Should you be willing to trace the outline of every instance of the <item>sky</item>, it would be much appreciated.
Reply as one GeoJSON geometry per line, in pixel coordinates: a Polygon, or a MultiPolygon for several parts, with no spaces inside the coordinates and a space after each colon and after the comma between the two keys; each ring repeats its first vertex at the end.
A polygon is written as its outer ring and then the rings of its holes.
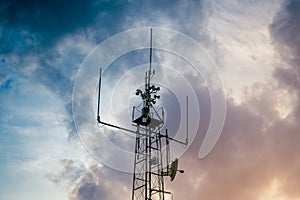
{"type": "Polygon", "coordinates": [[[174,199],[241,200],[300,200],[300,160],[298,154],[300,150],[300,129],[298,122],[300,115],[300,9],[300,0],[241,1],[229,0],[175,0],[153,1],[121,0],[112,1],[106,0],[59,0],[1,0],[0,5],[0,195],[0,200],[34,200],[38,199],[53,200],[92,200],[131,199],[132,180],[132,151],[135,139],[132,135],[96,124],[97,90],[99,66],[104,66],[101,108],[102,119],[131,129],[131,108],[139,102],[134,95],[135,89],[143,87],[144,75],[149,59],[149,27],[153,27],[153,68],[157,71],[152,80],[162,88],[160,105],[165,108],[166,120],[164,128],[168,128],[172,136],[183,139],[185,127],[185,95],[189,96],[189,123],[190,142],[187,147],[172,144],[172,159],[179,156],[179,167],[185,170],[185,174],[179,174],[173,182],[165,181],[167,190],[172,191],[174,199]]]}

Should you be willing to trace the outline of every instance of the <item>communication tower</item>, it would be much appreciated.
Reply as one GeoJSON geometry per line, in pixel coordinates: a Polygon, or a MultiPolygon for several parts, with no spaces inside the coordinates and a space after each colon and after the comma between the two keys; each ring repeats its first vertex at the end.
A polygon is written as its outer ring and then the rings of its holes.
{"type": "MultiPolygon", "coordinates": [[[[100,69],[98,99],[97,122],[101,124],[135,134],[135,151],[133,175],[132,196],[132,200],[165,200],[167,194],[172,196],[171,192],[165,190],[164,185],[164,177],[169,176],[171,181],[173,181],[177,172],[183,173],[183,170],[178,170],[178,161],[177,157],[174,161],[170,162],[170,142],[176,142],[184,145],[188,145],[188,131],[186,134],[186,141],[180,141],[168,136],[168,132],[167,128],[163,134],[161,131],[165,121],[163,108],[155,106],[156,102],[161,98],[158,93],[161,89],[150,82],[155,73],[152,69],[152,29],[150,29],[150,51],[149,68],[145,74],[145,84],[143,90],[139,89],[136,90],[136,95],[141,97],[142,103],[139,107],[133,107],[132,116],[132,124],[136,130],[132,130],[101,121],[100,116],[100,105],[101,83],[102,70],[100,69]],[[163,150],[164,145],[167,152],[164,157],[163,150]],[[166,166],[163,165],[165,161],[166,166]]],[[[188,98],[186,99],[187,110],[188,112],[188,98]]]]}

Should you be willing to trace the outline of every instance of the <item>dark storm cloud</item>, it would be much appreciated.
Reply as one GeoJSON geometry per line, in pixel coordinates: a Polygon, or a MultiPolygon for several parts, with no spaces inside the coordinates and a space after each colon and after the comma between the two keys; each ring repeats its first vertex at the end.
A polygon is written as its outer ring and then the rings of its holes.
{"type": "MultiPolygon", "coordinates": [[[[287,67],[280,66],[275,70],[274,74],[275,78],[279,80],[283,87],[287,87],[289,89],[294,93],[297,93],[299,99],[300,97],[300,41],[300,11],[300,1],[294,0],[296,1],[290,1],[278,12],[277,16],[274,21],[270,28],[271,34],[275,46],[283,62],[287,67]]],[[[300,106],[297,104],[298,107],[295,111],[296,116],[300,116],[300,106]]]]}
{"type": "MultiPolygon", "coordinates": [[[[58,38],[74,31],[80,28],[84,28],[95,22],[99,13],[104,13],[108,11],[114,11],[119,9],[120,5],[122,5],[124,1],[99,1],[95,0],[91,1],[77,0],[66,0],[62,1],[58,0],[47,0],[43,1],[35,0],[9,0],[1,1],[0,5],[1,33],[0,41],[2,45],[0,53],[9,53],[11,52],[28,53],[29,50],[38,48],[42,46],[46,46],[50,44],[58,38]]],[[[97,18],[100,20],[109,20],[109,18],[97,18]]],[[[118,16],[114,16],[115,20],[118,16]]]]}
{"type": "Polygon", "coordinates": [[[127,26],[131,27],[142,26],[171,26],[165,19],[172,19],[172,26],[168,28],[173,28],[190,33],[198,37],[198,30],[205,24],[199,23],[201,19],[205,19],[205,12],[202,12],[202,5],[197,1],[193,2],[169,1],[136,1],[128,2],[124,0],[113,1],[97,0],[88,1],[80,0],[62,0],[47,0],[43,1],[35,0],[5,0],[0,2],[0,23],[1,27],[0,32],[1,33],[0,40],[1,44],[0,53],[5,54],[13,52],[17,53],[27,53],[34,49],[39,51],[41,47],[50,45],[59,38],[80,29],[85,29],[92,25],[95,28],[107,31],[108,29],[110,34],[114,34],[123,30],[127,26]],[[195,18],[197,18],[197,25],[192,25],[195,18]]]}

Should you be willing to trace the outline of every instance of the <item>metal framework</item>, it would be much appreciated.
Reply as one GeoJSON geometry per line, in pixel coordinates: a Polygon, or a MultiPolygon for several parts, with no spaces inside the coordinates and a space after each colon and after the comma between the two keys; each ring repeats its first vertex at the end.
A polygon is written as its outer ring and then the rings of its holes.
{"type": "Polygon", "coordinates": [[[133,106],[133,125],[136,126],[136,140],[135,149],[134,170],[133,179],[132,200],[152,200],[156,199],[163,200],[165,199],[164,194],[167,193],[164,189],[164,180],[163,176],[167,175],[167,173],[163,171],[162,144],[162,138],[167,136],[160,133],[162,127],[164,123],[164,112],[162,108],[160,114],[154,106],[154,103],[161,97],[155,94],[161,89],[159,87],[155,87],[155,85],[151,85],[150,81],[152,76],[151,62],[152,54],[152,31],[151,29],[150,52],[150,66],[148,72],[146,72],[145,81],[145,87],[144,91],[137,89],[136,94],[142,98],[143,102],[142,110],[133,106]],[[136,113],[138,113],[138,117],[135,118],[136,113]]]}
{"type": "Polygon", "coordinates": [[[164,123],[164,111],[162,107],[155,107],[156,101],[160,99],[160,96],[156,94],[160,91],[160,87],[157,87],[151,83],[151,79],[155,73],[152,69],[152,28],[150,31],[150,55],[149,68],[145,75],[145,85],[144,90],[138,89],[136,91],[136,95],[141,97],[143,104],[139,107],[133,107],[132,118],[132,123],[136,130],[127,129],[116,125],[110,124],[100,120],[100,102],[101,80],[101,68],[100,70],[99,87],[98,104],[97,119],[98,123],[129,132],[134,133],[136,136],[133,176],[132,195],[132,200],[164,200],[166,199],[165,195],[168,194],[172,196],[171,192],[165,191],[164,184],[164,176],[170,176],[172,182],[174,179],[178,170],[181,174],[185,171],[177,169],[178,163],[178,159],[176,159],[172,162],[170,162],[170,151],[169,142],[172,141],[187,145],[188,139],[184,142],[169,137],[167,128],[164,134],[161,133],[161,129],[164,123]],[[167,166],[165,168],[162,147],[163,149],[163,142],[165,142],[166,152],[165,162],[167,166]]]}

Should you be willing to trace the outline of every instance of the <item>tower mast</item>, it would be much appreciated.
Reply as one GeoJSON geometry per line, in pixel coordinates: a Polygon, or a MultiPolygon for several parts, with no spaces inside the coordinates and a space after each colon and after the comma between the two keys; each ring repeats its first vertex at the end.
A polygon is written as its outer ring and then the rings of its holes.
{"type": "Polygon", "coordinates": [[[136,136],[133,176],[132,195],[132,200],[166,200],[165,195],[167,194],[171,195],[171,192],[165,191],[164,184],[164,176],[170,176],[172,182],[174,179],[177,171],[183,173],[183,170],[177,170],[178,164],[178,159],[176,159],[170,163],[170,157],[169,142],[171,141],[187,145],[187,140],[184,142],[168,137],[167,128],[165,134],[161,133],[164,122],[164,111],[162,107],[155,107],[156,101],[160,99],[160,96],[156,94],[160,91],[160,87],[157,87],[153,84],[151,84],[151,79],[155,73],[152,70],[152,56],[153,52],[152,43],[152,27],[150,30],[150,46],[149,69],[145,74],[145,85],[144,90],[138,89],[136,91],[136,95],[141,97],[143,103],[138,107],[133,106],[132,119],[132,124],[135,128],[135,131],[101,121],[100,116],[100,102],[101,80],[101,70],[100,68],[99,89],[97,119],[98,123],[122,130],[123,131],[134,133],[136,136]],[[164,167],[162,148],[163,141],[165,142],[166,148],[166,167],[164,167]]]}
{"type": "Polygon", "coordinates": [[[150,52],[149,69],[145,77],[145,87],[144,91],[137,89],[136,94],[142,98],[143,102],[143,106],[141,109],[134,107],[133,114],[140,113],[136,119],[133,115],[133,124],[136,128],[137,133],[141,133],[144,135],[137,134],[136,137],[135,152],[133,181],[132,200],[145,200],[154,199],[165,200],[165,193],[171,193],[164,190],[163,168],[162,149],[162,138],[161,129],[164,123],[164,113],[162,107],[160,113],[155,109],[154,105],[157,99],[161,97],[155,94],[161,89],[151,84],[152,73],[152,28],[150,31],[150,52]]]}

